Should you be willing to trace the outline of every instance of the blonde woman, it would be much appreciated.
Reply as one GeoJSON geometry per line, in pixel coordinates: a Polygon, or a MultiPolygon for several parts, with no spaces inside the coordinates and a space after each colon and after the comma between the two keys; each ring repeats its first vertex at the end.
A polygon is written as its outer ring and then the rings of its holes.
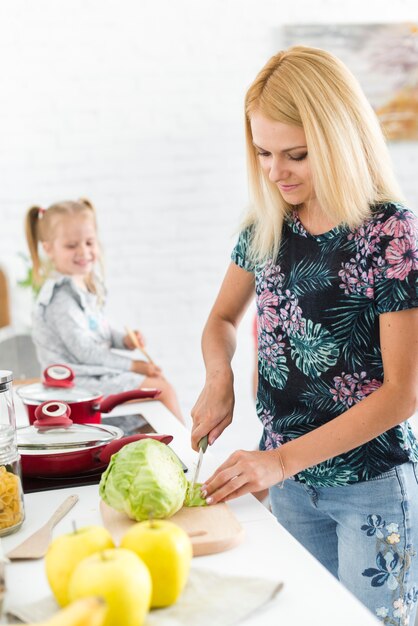
{"type": "MultiPolygon", "coordinates": [[[[33,336],[39,362],[43,368],[55,363],[67,364],[74,370],[78,384],[96,394],[112,394],[136,388],[154,387],[162,390],[159,399],[183,422],[175,390],[162,374],[161,370],[156,364],[115,353],[113,348],[133,350],[135,346],[130,336],[112,328],[103,313],[104,289],[98,274],[101,258],[97,235],[96,215],[93,205],[86,199],[75,201],[66,201],[55,203],[46,209],[36,206],[29,208],[26,217],[26,234],[33,265],[33,279],[40,288],[33,314],[33,336]],[[41,248],[44,254],[43,259],[40,254],[41,248]]],[[[143,342],[142,334],[136,331],[139,342],[143,342]]]]}
{"type": "Polygon", "coordinates": [[[417,217],[403,205],[392,171],[385,142],[375,116],[356,80],[339,60],[323,50],[297,46],[281,52],[268,61],[246,93],[245,112],[251,206],[216,301],[204,330],[202,342],[207,380],[193,410],[193,447],[207,434],[212,445],[232,420],[234,401],[232,361],[238,323],[255,293],[258,313],[258,415],[264,427],[259,451],[236,451],[208,479],[202,489],[209,505],[268,487],[274,516],[385,624],[413,624],[418,594],[418,525],[417,442],[407,420],[416,411],[418,383],[417,217]]]}

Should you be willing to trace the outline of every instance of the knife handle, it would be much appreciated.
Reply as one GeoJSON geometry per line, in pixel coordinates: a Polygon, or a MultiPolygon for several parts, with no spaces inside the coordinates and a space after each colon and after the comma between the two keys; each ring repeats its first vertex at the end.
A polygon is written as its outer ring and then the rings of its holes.
{"type": "Polygon", "coordinates": [[[200,449],[205,453],[208,446],[208,435],[204,435],[206,436],[202,437],[198,444],[200,449]]]}

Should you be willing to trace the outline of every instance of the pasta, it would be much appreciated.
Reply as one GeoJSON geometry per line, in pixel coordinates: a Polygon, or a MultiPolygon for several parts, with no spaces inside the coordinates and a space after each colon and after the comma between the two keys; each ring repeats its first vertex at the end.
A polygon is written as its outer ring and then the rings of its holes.
{"type": "Polygon", "coordinates": [[[7,471],[6,466],[0,466],[0,530],[14,526],[22,520],[23,510],[21,499],[21,490],[20,477],[11,472],[7,471]]]}

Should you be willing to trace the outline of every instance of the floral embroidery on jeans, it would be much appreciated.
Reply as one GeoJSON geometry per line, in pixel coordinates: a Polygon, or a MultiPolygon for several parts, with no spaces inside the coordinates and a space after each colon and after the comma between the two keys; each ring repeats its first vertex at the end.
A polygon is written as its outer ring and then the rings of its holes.
{"type": "Polygon", "coordinates": [[[375,533],[378,538],[383,538],[383,533],[381,529],[385,529],[385,521],[383,521],[380,515],[367,515],[367,524],[361,526],[361,530],[366,531],[367,536],[373,536],[375,533]]]}
{"type": "Polygon", "coordinates": [[[377,568],[368,568],[362,572],[362,576],[372,577],[371,584],[374,587],[382,586],[385,582],[392,591],[398,587],[398,576],[401,568],[401,564],[399,554],[390,550],[384,554],[379,551],[376,557],[376,562],[377,568]]]}
{"type": "Polygon", "coordinates": [[[418,598],[418,590],[415,586],[407,591],[405,587],[405,575],[410,566],[411,558],[415,553],[410,545],[406,546],[405,552],[396,550],[400,540],[399,524],[395,523],[388,523],[378,514],[367,515],[366,522],[360,529],[365,532],[368,537],[375,537],[377,553],[376,558],[376,567],[366,568],[361,574],[371,579],[370,583],[372,587],[379,587],[385,585],[393,592],[392,607],[381,606],[376,608],[376,616],[386,625],[401,626],[410,626],[410,614],[418,598]]]}
{"type": "Polygon", "coordinates": [[[392,618],[390,615],[390,610],[386,607],[378,607],[376,610],[376,616],[382,620],[384,624],[390,625],[391,624],[402,624],[402,626],[413,626],[410,622],[410,614],[414,604],[416,603],[418,596],[418,591],[414,586],[410,591],[403,596],[395,599],[392,604],[392,618]]]}

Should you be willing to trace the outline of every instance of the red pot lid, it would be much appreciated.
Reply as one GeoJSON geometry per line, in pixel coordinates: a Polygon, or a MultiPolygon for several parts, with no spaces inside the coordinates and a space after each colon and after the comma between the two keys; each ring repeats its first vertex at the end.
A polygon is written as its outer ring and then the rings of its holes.
{"type": "Polygon", "coordinates": [[[42,383],[33,383],[35,384],[24,385],[17,387],[16,392],[25,404],[33,405],[37,405],[47,401],[55,400],[70,403],[74,403],[97,400],[100,396],[92,394],[92,392],[84,388],[75,385],[71,387],[50,387],[42,383]]]}
{"type": "Polygon", "coordinates": [[[123,435],[123,431],[119,427],[108,425],[96,425],[76,424],[74,423],[67,427],[56,426],[37,428],[34,426],[26,426],[17,429],[17,436],[18,446],[20,453],[27,455],[51,453],[68,452],[78,449],[86,449],[93,448],[104,445],[116,439],[120,439],[123,435]]]}

